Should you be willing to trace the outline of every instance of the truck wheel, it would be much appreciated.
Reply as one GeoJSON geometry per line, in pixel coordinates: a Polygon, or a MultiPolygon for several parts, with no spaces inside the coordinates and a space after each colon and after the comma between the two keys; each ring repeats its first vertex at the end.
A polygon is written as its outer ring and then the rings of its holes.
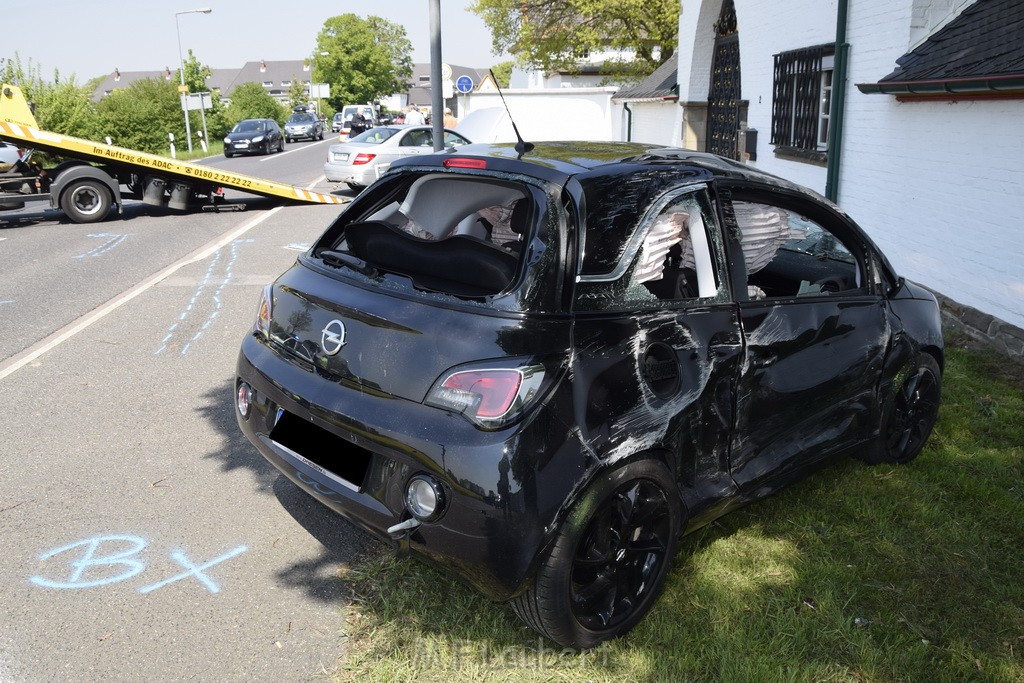
{"type": "Polygon", "coordinates": [[[101,183],[94,180],[81,180],[70,183],[64,190],[60,198],[60,205],[65,214],[75,223],[91,223],[101,221],[105,219],[112,205],[112,197],[108,188],[101,183]]]}

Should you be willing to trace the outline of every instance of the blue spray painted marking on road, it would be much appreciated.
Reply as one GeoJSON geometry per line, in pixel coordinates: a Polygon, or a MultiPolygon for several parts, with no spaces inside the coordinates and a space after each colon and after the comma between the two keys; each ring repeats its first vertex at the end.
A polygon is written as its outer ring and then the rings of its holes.
{"type": "Polygon", "coordinates": [[[130,234],[100,233],[88,234],[87,237],[94,238],[106,238],[105,242],[82,254],[77,255],[71,258],[80,259],[90,257],[98,257],[108,252],[123,242],[130,234]]]}
{"type": "Polygon", "coordinates": [[[181,355],[185,355],[192,344],[198,340],[202,335],[213,323],[219,314],[222,306],[221,294],[225,287],[230,283],[233,278],[233,269],[239,254],[239,249],[238,245],[241,243],[252,243],[252,239],[245,240],[235,240],[231,245],[231,256],[225,268],[225,275],[217,289],[213,293],[212,298],[214,305],[214,309],[207,319],[189,342],[185,344],[181,351],[181,355]]]}
{"type": "MultiPolygon", "coordinates": [[[[135,536],[125,535],[103,535],[71,543],[49,551],[39,556],[39,562],[45,562],[75,550],[80,552],[66,565],[70,569],[62,579],[38,575],[30,577],[29,581],[38,586],[55,589],[77,589],[98,587],[125,581],[143,572],[146,567],[145,561],[137,556],[147,547],[147,542],[135,536]]],[[[183,567],[186,571],[140,589],[140,593],[147,594],[170,584],[193,576],[211,593],[220,593],[220,588],[206,571],[213,567],[247,551],[248,547],[241,545],[198,566],[181,551],[172,551],[169,556],[183,567]]]]}
{"type": "Polygon", "coordinates": [[[182,552],[172,552],[171,557],[185,568],[184,572],[152,585],[141,588],[139,592],[145,594],[153,591],[179,580],[192,576],[198,580],[212,593],[218,593],[220,589],[209,576],[203,573],[204,570],[247,551],[247,546],[239,546],[232,550],[199,566],[194,565],[182,552]]]}
{"type": "Polygon", "coordinates": [[[12,304],[16,302],[13,300],[0,300],[0,305],[7,304],[12,304]]]}
{"type": "MultiPolygon", "coordinates": [[[[176,320],[169,328],[159,347],[154,351],[154,355],[159,355],[166,350],[182,326],[199,306],[206,303],[204,295],[214,278],[214,274],[224,257],[222,249],[218,249],[214,254],[208,267],[189,301],[176,320]]],[[[239,244],[253,243],[253,239],[239,239],[231,243],[230,255],[224,268],[225,273],[217,287],[209,297],[213,305],[213,311],[192,338],[184,344],[180,352],[183,355],[187,353],[193,343],[199,339],[202,335],[213,323],[218,316],[222,307],[221,295],[224,289],[233,280],[233,269],[239,255],[239,244]]]]}
{"type": "Polygon", "coordinates": [[[142,572],[145,566],[142,561],[130,558],[143,550],[147,545],[145,541],[134,536],[118,535],[100,536],[69,544],[40,555],[39,560],[44,561],[77,548],[86,548],[80,558],[70,563],[72,570],[66,580],[56,580],[40,576],[31,576],[30,581],[37,585],[50,588],[69,589],[96,587],[118,582],[128,579],[142,572]],[[112,544],[121,550],[105,555],[97,555],[97,551],[106,544],[112,544]],[[112,574],[103,572],[98,568],[124,567],[120,572],[112,574]],[[122,548],[124,544],[130,545],[127,549],[122,548]],[[91,578],[85,578],[87,570],[91,578]],[[103,575],[96,577],[97,572],[103,575]]]}

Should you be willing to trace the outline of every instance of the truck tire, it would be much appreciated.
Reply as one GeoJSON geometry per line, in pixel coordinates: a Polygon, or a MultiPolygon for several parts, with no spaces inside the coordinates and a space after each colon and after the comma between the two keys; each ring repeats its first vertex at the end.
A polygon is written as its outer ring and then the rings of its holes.
{"type": "Polygon", "coordinates": [[[104,220],[107,216],[112,205],[112,197],[108,188],[96,180],[82,179],[70,183],[63,191],[60,198],[60,206],[64,213],[75,223],[92,223],[104,220]]]}

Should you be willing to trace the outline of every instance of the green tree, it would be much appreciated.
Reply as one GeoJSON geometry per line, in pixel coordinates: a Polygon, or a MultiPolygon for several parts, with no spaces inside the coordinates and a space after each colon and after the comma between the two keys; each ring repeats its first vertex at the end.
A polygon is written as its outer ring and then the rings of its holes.
{"type": "Polygon", "coordinates": [[[260,83],[243,83],[231,92],[230,104],[224,110],[224,121],[225,131],[218,130],[218,135],[234,126],[238,122],[244,119],[255,118],[270,118],[282,123],[288,115],[288,109],[266,91],[260,83]]]}
{"type": "Polygon", "coordinates": [[[329,83],[331,88],[330,105],[339,110],[346,104],[372,101],[397,92],[404,92],[408,87],[408,79],[412,74],[411,44],[406,35],[404,27],[373,15],[365,19],[351,13],[328,18],[318,35],[314,67],[318,81],[329,83]]]}
{"type": "Polygon", "coordinates": [[[174,133],[176,144],[183,145],[185,136],[184,123],[176,84],[162,79],[147,79],[134,82],[125,89],[116,90],[105,97],[97,104],[98,126],[98,137],[110,136],[118,146],[159,154],[167,154],[169,147],[168,133],[174,133]]]}
{"type": "Polygon", "coordinates": [[[294,79],[291,84],[288,95],[289,106],[293,109],[297,106],[302,105],[307,105],[310,100],[305,84],[300,79],[294,79]]]}
{"type": "Polygon", "coordinates": [[[502,88],[508,88],[510,83],[511,73],[514,67],[515,62],[512,60],[507,60],[494,65],[491,70],[498,84],[502,88]]]}
{"type": "MultiPolygon", "coordinates": [[[[212,71],[208,66],[202,64],[189,48],[188,56],[184,61],[185,84],[190,93],[204,92],[209,91],[206,79],[211,75],[212,71]]],[[[181,71],[180,69],[175,72],[176,83],[181,83],[181,71]]]]}
{"type": "MultiPolygon", "coordinates": [[[[212,74],[212,69],[208,65],[203,65],[190,48],[187,58],[183,60],[185,85],[188,89],[188,93],[211,92],[211,108],[205,112],[207,123],[207,129],[213,139],[221,135],[221,131],[215,132],[211,128],[210,121],[217,121],[219,113],[223,107],[218,93],[212,92],[207,82],[208,77],[212,74]]],[[[194,110],[189,112],[191,130],[194,135],[202,131],[202,125],[203,115],[198,111],[194,110]]],[[[181,84],[181,69],[175,71],[176,84],[181,84]]]]}
{"type": "Polygon", "coordinates": [[[73,76],[69,79],[62,79],[59,72],[55,71],[52,82],[41,77],[41,68],[30,61],[24,65],[17,53],[13,58],[6,60],[0,74],[4,83],[18,84],[29,102],[35,105],[35,115],[40,129],[88,139],[96,138],[97,120],[91,97],[94,87],[78,84],[73,76]]]}
{"type": "Polygon", "coordinates": [[[636,60],[608,64],[628,78],[637,78],[647,75],[672,56],[676,48],[680,7],[678,0],[476,0],[469,8],[481,17],[492,32],[494,53],[511,52],[522,65],[547,70],[574,69],[579,54],[608,49],[622,49],[635,51],[636,60]]]}

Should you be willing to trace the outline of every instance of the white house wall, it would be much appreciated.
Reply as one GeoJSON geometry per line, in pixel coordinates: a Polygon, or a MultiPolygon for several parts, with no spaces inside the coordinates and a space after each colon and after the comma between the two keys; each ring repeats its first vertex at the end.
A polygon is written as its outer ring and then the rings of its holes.
{"type": "Polygon", "coordinates": [[[769,5],[757,0],[735,0],[739,32],[741,67],[741,97],[749,102],[748,113],[748,127],[758,131],[757,161],[750,164],[771,173],[779,175],[824,194],[827,170],[822,166],[775,157],[771,143],[771,126],[774,68],[774,54],[834,42],[836,33],[837,0],[805,0],[798,2],[774,2],[769,5]]]}
{"type": "MultiPolygon", "coordinates": [[[[847,41],[851,45],[838,201],[884,250],[899,272],[957,301],[1024,328],[1024,208],[1024,130],[1021,100],[899,103],[892,95],[862,94],[853,84],[876,82],[896,68],[896,59],[910,51],[925,0],[850,0],[847,41]]],[[[758,130],[757,161],[749,164],[823,192],[826,180],[825,167],[775,157],[770,141],[774,53],[835,42],[837,0],[735,0],[741,55],[741,96],[749,102],[748,126],[758,130]]],[[[680,101],[707,102],[713,23],[717,20],[722,0],[682,0],[679,46],[680,101]]],[[[962,0],[934,0],[933,16],[963,9],[962,0]]]]}
{"type": "Polygon", "coordinates": [[[850,67],[845,137],[838,200],[885,250],[900,272],[964,304],[1024,328],[1024,211],[1024,115],[1021,100],[899,103],[892,95],[863,95],[851,84],[877,81],[894,69],[895,60],[907,51],[909,7],[897,13],[888,0],[859,1],[852,3],[849,19],[850,67]]]}
{"type": "MultiPolygon", "coordinates": [[[[610,101],[617,88],[574,88],[539,90],[511,89],[503,92],[511,114],[522,136],[529,141],[575,140],[596,141],[623,140],[621,131],[622,107],[610,101]]],[[[504,108],[498,92],[474,92],[459,96],[459,119],[480,109],[504,108]]],[[[474,142],[505,142],[514,141],[509,127],[498,140],[474,140],[474,142]]]]}
{"type": "Polygon", "coordinates": [[[624,130],[617,139],[668,146],[680,146],[681,109],[675,101],[663,101],[661,102],[629,102],[629,107],[632,112],[632,129],[630,134],[624,129],[628,128],[629,114],[624,113],[622,118],[624,130]]]}

